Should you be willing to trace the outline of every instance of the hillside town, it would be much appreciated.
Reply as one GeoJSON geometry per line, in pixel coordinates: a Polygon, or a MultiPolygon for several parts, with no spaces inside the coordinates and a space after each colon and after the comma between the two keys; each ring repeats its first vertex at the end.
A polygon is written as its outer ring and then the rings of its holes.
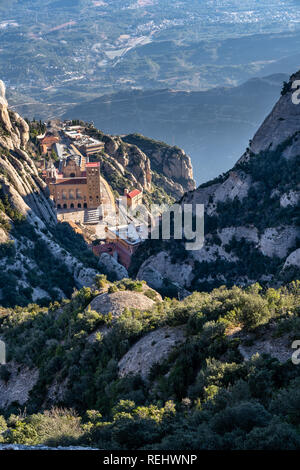
{"type": "Polygon", "coordinates": [[[56,209],[58,221],[69,223],[77,233],[82,235],[97,257],[106,252],[126,268],[130,266],[131,259],[136,249],[143,240],[140,235],[142,231],[141,224],[129,216],[129,211],[137,211],[143,203],[143,192],[139,189],[125,189],[123,195],[117,201],[109,184],[101,174],[101,163],[96,159],[97,153],[104,151],[104,143],[86,134],[84,125],[73,125],[69,120],[62,123],[56,123],[54,127],[49,123],[44,134],[37,137],[41,154],[40,169],[43,178],[49,189],[51,199],[56,209]]]}

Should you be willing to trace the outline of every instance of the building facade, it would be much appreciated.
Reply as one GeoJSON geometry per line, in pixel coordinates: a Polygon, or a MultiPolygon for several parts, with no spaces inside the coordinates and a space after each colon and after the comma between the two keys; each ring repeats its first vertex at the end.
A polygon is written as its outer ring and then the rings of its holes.
{"type": "Polygon", "coordinates": [[[101,197],[101,187],[100,166],[100,162],[92,163],[78,162],[76,158],[68,158],[63,163],[62,167],[58,171],[52,164],[46,171],[46,179],[50,192],[52,198],[57,209],[97,209],[102,202],[101,197]]]}
{"type": "Polygon", "coordinates": [[[125,189],[124,191],[124,195],[127,199],[127,206],[132,209],[136,209],[135,208],[143,203],[143,194],[141,190],[135,189],[133,191],[129,192],[128,189],[125,189]]]}

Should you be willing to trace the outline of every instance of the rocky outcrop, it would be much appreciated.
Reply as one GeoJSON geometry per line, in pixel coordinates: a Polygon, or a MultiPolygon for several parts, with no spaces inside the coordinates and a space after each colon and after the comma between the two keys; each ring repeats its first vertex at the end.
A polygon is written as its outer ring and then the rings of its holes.
{"type": "Polygon", "coordinates": [[[300,248],[291,253],[287,258],[284,265],[283,269],[285,269],[292,266],[300,268],[300,248]]]}
{"type": "Polygon", "coordinates": [[[185,331],[184,327],[163,327],[148,334],[139,340],[125,355],[118,363],[119,371],[119,376],[122,377],[132,374],[134,375],[139,374],[144,378],[148,376],[151,369],[154,364],[160,363],[167,358],[171,351],[185,341],[185,331]]]}
{"type": "MultiPolygon", "coordinates": [[[[300,145],[299,139],[295,135],[300,131],[300,119],[299,106],[292,103],[292,88],[289,86],[266,119],[253,138],[250,149],[253,153],[257,154],[264,150],[274,150],[283,142],[287,139],[291,138],[290,144],[286,150],[284,155],[290,157],[299,153],[300,145]]],[[[289,84],[291,85],[293,81],[300,79],[300,71],[291,76],[289,84]]]]}
{"type": "Polygon", "coordinates": [[[5,97],[5,87],[4,83],[0,80],[0,145],[11,150],[15,148],[19,149],[20,148],[25,147],[29,139],[29,128],[27,123],[16,113],[8,109],[8,104],[5,97]]]}
{"type": "Polygon", "coordinates": [[[267,228],[261,236],[259,244],[259,248],[263,254],[270,257],[275,256],[282,258],[286,258],[291,249],[295,246],[296,240],[299,235],[299,228],[295,227],[278,227],[274,228],[267,228]]]}
{"type": "Polygon", "coordinates": [[[185,192],[195,188],[195,182],[193,178],[193,171],[190,157],[185,154],[185,152],[177,147],[172,147],[139,135],[119,136],[104,135],[96,130],[87,129],[87,133],[92,132],[93,135],[98,135],[104,143],[104,149],[99,156],[101,163],[102,173],[116,191],[123,194],[125,187],[143,190],[151,201],[151,193],[160,192],[160,198],[165,198],[166,202],[169,203],[169,198],[178,199],[182,197],[185,192]]]}
{"type": "Polygon", "coordinates": [[[196,186],[193,176],[193,170],[190,157],[180,148],[170,146],[162,142],[158,142],[150,139],[139,134],[131,134],[122,138],[125,142],[133,144],[137,146],[146,154],[150,161],[152,170],[165,178],[165,181],[162,181],[162,185],[168,194],[173,192],[177,198],[180,198],[185,192],[194,190],[196,186]]]}
{"type": "Polygon", "coordinates": [[[108,275],[112,276],[117,280],[121,280],[125,278],[128,278],[128,272],[125,267],[118,263],[117,260],[108,254],[104,253],[100,256],[99,261],[99,266],[101,270],[101,271],[105,270],[108,274],[108,275]]]}
{"type": "Polygon", "coordinates": [[[300,198],[300,191],[289,191],[288,193],[284,193],[280,198],[280,203],[281,207],[285,208],[289,206],[296,206],[299,204],[300,198]]]}
{"type": "Polygon", "coordinates": [[[126,174],[128,178],[137,189],[151,191],[151,168],[149,159],[138,147],[125,143],[118,137],[105,136],[104,140],[105,142],[105,153],[107,154],[117,162],[117,167],[122,174],[126,174]]]}
{"type": "Polygon", "coordinates": [[[23,365],[12,362],[5,366],[8,374],[8,381],[0,380],[0,408],[4,408],[15,402],[19,403],[19,405],[23,405],[28,401],[29,393],[37,383],[39,375],[39,371],[36,369],[30,369],[23,365]]]}
{"type": "Polygon", "coordinates": [[[291,358],[293,351],[291,348],[291,342],[288,343],[284,338],[280,338],[275,341],[270,339],[256,341],[254,345],[250,346],[240,345],[238,349],[240,353],[246,361],[251,359],[254,355],[259,354],[259,355],[266,354],[277,359],[283,363],[289,361],[291,358]]]}
{"type": "Polygon", "coordinates": [[[193,277],[193,264],[188,262],[186,263],[173,263],[170,255],[166,252],[163,251],[153,256],[143,263],[138,273],[137,278],[146,281],[148,285],[155,289],[159,290],[163,288],[165,279],[184,287],[189,286],[193,277]]]}
{"type": "Polygon", "coordinates": [[[133,309],[146,310],[150,309],[155,305],[155,301],[148,297],[143,293],[131,291],[117,291],[119,292],[108,293],[102,294],[98,296],[91,302],[89,307],[93,310],[104,315],[111,313],[115,318],[119,316],[123,313],[125,309],[133,309]]]}
{"type": "Polygon", "coordinates": [[[184,150],[174,147],[168,147],[166,148],[155,149],[153,152],[149,152],[151,163],[153,168],[160,173],[161,173],[174,182],[179,183],[182,187],[183,191],[187,191],[195,189],[195,183],[193,177],[193,171],[190,157],[185,154],[184,150]]]}

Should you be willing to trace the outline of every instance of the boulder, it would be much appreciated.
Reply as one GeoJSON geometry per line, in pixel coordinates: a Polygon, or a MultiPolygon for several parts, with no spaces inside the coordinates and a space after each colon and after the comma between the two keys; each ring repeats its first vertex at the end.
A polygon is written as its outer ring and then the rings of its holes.
{"type": "Polygon", "coordinates": [[[115,278],[115,280],[121,280],[129,277],[128,272],[125,267],[118,263],[117,260],[108,254],[104,253],[100,256],[99,261],[99,268],[104,267],[106,271],[107,271],[109,275],[113,275],[115,278]]]}
{"type": "Polygon", "coordinates": [[[14,362],[11,362],[6,365],[7,370],[10,375],[6,383],[0,379],[0,408],[4,408],[15,402],[19,403],[20,405],[24,405],[27,401],[29,397],[29,393],[37,383],[39,375],[39,371],[36,369],[30,369],[23,365],[18,364],[14,362]]]}
{"type": "Polygon", "coordinates": [[[147,310],[152,308],[155,304],[154,300],[151,299],[142,293],[131,291],[117,291],[119,292],[101,294],[94,299],[90,304],[90,308],[102,314],[107,315],[108,313],[112,313],[113,317],[118,317],[123,313],[126,308],[143,310],[147,310]]]}
{"type": "Polygon", "coordinates": [[[122,377],[132,374],[140,374],[144,379],[148,376],[152,366],[157,363],[160,363],[168,357],[173,348],[181,344],[185,341],[185,331],[184,327],[169,327],[167,326],[151,332],[139,340],[123,357],[119,362],[119,376],[122,377]]]}

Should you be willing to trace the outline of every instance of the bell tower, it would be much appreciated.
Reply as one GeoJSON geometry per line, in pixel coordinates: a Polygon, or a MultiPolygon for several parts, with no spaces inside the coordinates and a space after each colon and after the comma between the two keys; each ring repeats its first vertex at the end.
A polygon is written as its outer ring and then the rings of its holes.
{"type": "Polygon", "coordinates": [[[96,162],[94,163],[86,163],[87,190],[87,204],[88,208],[94,209],[98,208],[101,203],[101,190],[100,167],[100,162],[96,162]]]}

